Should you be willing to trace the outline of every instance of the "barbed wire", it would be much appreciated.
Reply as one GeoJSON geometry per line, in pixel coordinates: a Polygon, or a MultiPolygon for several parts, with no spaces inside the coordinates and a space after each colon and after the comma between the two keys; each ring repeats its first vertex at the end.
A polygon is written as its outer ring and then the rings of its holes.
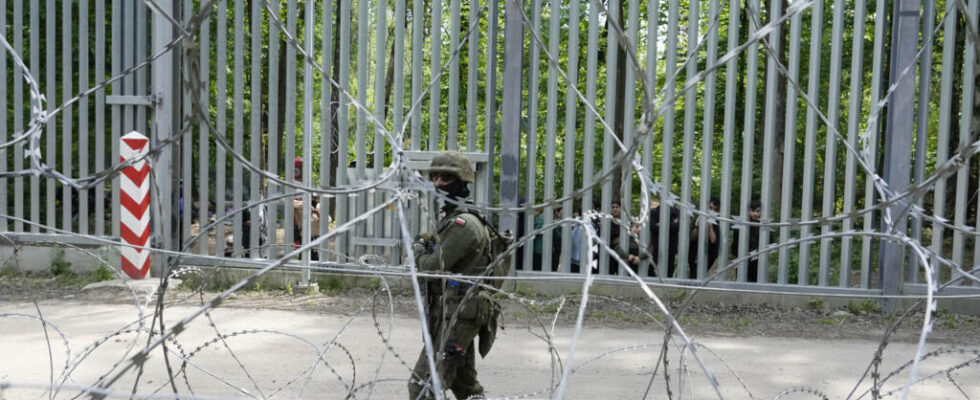
{"type": "MultiPolygon", "coordinates": [[[[699,29],[695,45],[670,76],[666,76],[659,92],[651,99],[655,85],[641,63],[640,44],[633,41],[631,28],[623,29],[620,21],[625,21],[625,15],[617,20],[600,0],[589,0],[589,12],[604,15],[610,40],[615,39],[627,57],[620,62],[627,62],[641,90],[640,115],[635,133],[628,143],[616,136],[616,130],[603,115],[596,101],[592,101],[565,72],[559,55],[551,52],[547,45],[556,38],[544,39],[522,5],[512,8],[520,11],[521,22],[531,41],[543,53],[545,60],[578,103],[584,105],[588,115],[598,121],[603,135],[616,150],[615,155],[593,177],[591,183],[560,196],[537,203],[533,200],[516,207],[480,202],[464,202],[450,198],[432,188],[422,176],[408,167],[404,144],[406,131],[412,122],[411,115],[423,106],[425,94],[412,99],[409,109],[403,112],[401,125],[389,129],[383,120],[378,120],[368,104],[362,104],[347,86],[347,81],[339,82],[304,46],[267,0],[261,0],[261,7],[268,17],[269,25],[289,48],[298,54],[305,66],[320,74],[325,85],[329,85],[343,98],[338,105],[345,111],[349,105],[373,127],[375,133],[383,138],[392,155],[390,165],[377,177],[359,181],[352,185],[325,187],[318,186],[310,179],[308,183],[282,178],[275,172],[262,169],[261,165],[236,149],[212,122],[209,106],[194,95],[189,96],[191,113],[180,128],[155,143],[146,154],[94,172],[89,176],[68,177],[46,162],[41,152],[43,128],[58,115],[82,99],[93,95],[147,67],[154,61],[172,52],[180,51],[188,73],[181,75],[189,93],[201,93],[210,84],[202,78],[199,44],[193,40],[221,0],[211,0],[204,4],[184,22],[167,12],[153,0],[142,0],[151,12],[163,18],[179,33],[156,53],[62,102],[49,111],[44,108],[47,101],[41,92],[39,82],[4,36],[0,35],[5,54],[10,55],[28,88],[31,118],[24,132],[14,132],[12,139],[0,144],[0,150],[25,145],[24,155],[31,160],[27,169],[0,172],[0,179],[28,176],[47,178],[77,190],[91,189],[119,175],[122,170],[144,160],[154,165],[161,154],[184,140],[195,127],[204,127],[210,132],[209,139],[249,173],[257,175],[269,185],[287,186],[291,191],[275,194],[230,210],[199,228],[199,232],[179,245],[179,250],[166,250],[153,247],[131,247],[169,257],[156,296],[153,313],[144,313],[153,299],[149,295],[143,303],[133,288],[128,290],[139,313],[137,320],[102,336],[74,355],[67,336],[47,317],[37,301],[33,304],[37,315],[18,313],[0,313],[0,323],[16,318],[26,318],[40,322],[49,355],[49,381],[47,385],[30,383],[0,381],[0,398],[4,389],[38,389],[52,399],[67,391],[75,391],[74,399],[85,395],[94,398],[165,398],[202,399],[211,397],[195,393],[190,377],[194,371],[218,382],[232,393],[253,398],[271,398],[299,384],[298,398],[305,395],[322,364],[343,389],[337,393],[340,397],[357,398],[364,389],[368,391],[366,397],[370,398],[376,385],[393,381],[404,382],[403,378],[391,378],[382,373],[382,366],[389,356],[399,364],[403,372],[411,371],[412,367],[390,340],[394,328],[395,300],[387,279],[408,277],[412,283],[412,295],[423,337],[425,355],[429,362],[431,381],[418,383],[431,385],[437,399],[444,396],[444,388],[435,367],[440,351],[434,344],[438,333],[428,331],[428,310],[418,280],[425,278],[445,278],[448,274],[418,271],[410,244],[413,240],[405,207],[411,202],[418,202],[423,215],[439,214],[425,199],[431,198],[440,203],[465,207],[485,215],[540,211],[581,199],[606,183],[623,169],[640,184],[640,204],[648,204],[652,194],[657,192],[663,206],[678,208],[685,219],[694,216],[707,218],[712,224],[725,223],[740,227],[756,227],[767,230],[816,226],[829,227],[839,222],[850,221],[878,213],[892,230],[887,232],[850,230],[841,230],[774,243],[735,258],[693,286],[673,284],[660,277],[653,281],[640,276],[593,225],[592,221],[609,222],[612,230],[636,225],[646,227],[653,222],[647,212],[621,219],[600,211],[585,211],[579,219],[568,216],[551,221],[519,238],[502,255],[487,266],[484,274],[472,276],[452,275],[452,279],[470,284],[464,299],[475,295],[480,291],[490,292],[528,311],[534,322],[528,321],[527,331],[546,344],[551,362],[551,380],[545,388],[534,392],[514,395],[503,398],[522,399],[547,395],[553,398],[564,398],[578,371],[592,363],[608,359],[620,353],[647,350],[658,350],[658,358],[653,364],[644,398],[650,396],[655,378],[662,376],[667,399],[676,396],[670,388],[676,383],[678,390],[677,397],[684,397],[685,381],[694,397],[693,373],[703,374],[717,398],[726,398],[717,378],[720,369],[700,356],[708,353],[724,368],[724,372],[733,376],[751,398],[756,398],[733,367],[710,348],[686,334],[680,318],[700,291],[717,291],[739,293],[780,293],[778,289],[748,289],[711,286],[712,282],[722,277],[745,261],[763,258],[778,250],[827,239],[858,237],[881,239],[904,245],[917,257],[926,281],[926,295],[868,295],[876,299],[918,299],[925,301],[922,326],[915,355],[911,360],[881,377],[879,370],[889,337],[903,320],[911,317],[920,304],[910,307],[885,333],[868,368],[873,381],[872,386],[856,398],[861,398],[870,393],[873,399],[888,397],[901,392],[906,396],[914,385],[944,377],[966,398],[970,398],[953,376],[953,372],[976,366],[980,361],[976,351],[941,349],[926,352],[926,340],[932,329],[933,318],[939,298],[978,298],[980,294],[943,294],[944,289],[964,281],[979,284],[978,267],[967,270],[956,260],[945,258],[942,253],[895,229],[897,219],[911,216],[963,235],[980,236],[978,227],[960,226],[939,215],[932,215],[916,204],[940,182],[965,169],[980,150],[980,131],[971,130],[968,139],[955,149],[952,156],[935,167],[931,176],[898,192],[894,191],[878,173],[875,160],[871,159],[870,141],[882,112],[891,102],[900,84],[915,80],[916,63],[911,64],[899,71],[877,103],[872,104],[865,122],[866,127],[859,135],[860,148],[855,148],[813,98],[789,72],[768,37],[808,10],[816,3],[812,0],[795,1],[777,19],[770,15],[763,25],[762,10],[747,2],[745,9],[754,29],[747,39],[690,76],[685,71],[690,63],[698,63],[698,54],[708,43],[707,37],[717,34],[722,22],[721,11],[709,16],[703,35],[699,29]],[[731,216],[704,209],[672,193],[670,184],[656,180],[643,164],[640,153],[648,140],[652,140],[656,123],[667,114],[675,112],[675,102],[709,78],[732,60],[757,47],[761,47],[769,64],[793,89],[806,106],[827,129],[828,139],[843,145],[846,154],[853,157],[881,200],[858,209],[832,215],[804,216],[798,219],[786,218],[780,221],[752,221],[746,216],[731,216]],[[287,201],[299,195],[316,195],[326,199],[370,192],[380,192],[389,198],[357,216],[334,227],[329,232],[298,246],[278,243],[277,232],[270,232],[273,239],[256,249],[263,254],[267,248],[282,247],[283,255],[273,260],[234,260],[238,263],[251,264],[255,270],[226,290],[212,297],[206,293],[204,284],[194,287],[193,294],[168,302],[167,294],[170,280],[189,275],[205,275],[200,269],[183,266],[183,260],[190,257],[207,260],[220,266],[231,262],[229,258],[191,253],[201,240],[224,240],[224,225],[245,212],[287,201]],[[382,286],[370,294],[365,302],[336,330],[331,338],[320,345],[297,334],[277,329],[243,329],[224,332],[212,314],[234,294],[251,285],[270,272],[281,270],[306,270],[315,272],[373,276],[380,280],[382,286]],[[647,297],[650,311],[628,303],[634,313],[643,315],[660,324],[654,316],[663,315],[665,333],[661,344],[647,343],[616,348],[580,361],[575,360],[576,349],[584,329],[584,323],[590,300],[608,298],[589,292],[596,282],[614,282],[638,286],[647,297]],[[582,274],[551,273],[547,276],[494,277],[487,274],[521,250],[526,251],[536,239],[556,228],[579,229],[584,235],[585,248],[602,250],[626,275],[618,277],[598,275],[594,265],[584,265],[582,274]],[[295,340],[309,347],[315,357],[311,365],[271,388],[264,387],[229,342],[246,336],[281,337],[295,340]],[[394,208],[402,248],[405,254],[404,265],[398,260],[386,260],[379,256],[351,257],[341,250],[328,250],[328,243],[394,208]],[[359,382],[355,379],[359,363],[350,348],[357,345],[358,338],[346,344],[340,342],[341,335],[369,309],[374,331],[386,348],[380,353],[381,360],[371,381],[359,382]],[[560,296],[551,300],[542,301],[497,288],[491,284],[494,280],[516,281],[557,280],[582,282],[581,295],[576,297],[560,296]],[[116,362],[105,370],[99,378],[87,385],[77,384],[74,377],[83,362],[99,348],[123,335],[136,335],[116,362]],[[246,384],[233,383],[226,371],[214,371],[192,359],[208,350],[226,354],[245,377],[246,384]],[[144,369],[156,348],[160,348],[169,379],[150,393],[144,391],[149,382],[142,383],[144,369]],[[555,342],[559,315],[574,302],[578,303],[568,352],[563,356],[555,342]],[[918,378],[919,362],[955,353],[974,357],[918,378]],[[190,327],[205,323],[213,333],[210,339],[187,351],[179,336],[190,327]],[[678,307],[671,307],[653,291],[654,287],[695,289],[678,307]],[[193,310],[168,327],[164,323],[163,313],[189,301],[196,296],[198,302],[193,310]],[[49,327],[59,335],[65,350],[64,369],[55,369],[52,341],[48,336],[49,327]],[[339,263],[297,264],[291,262],[294,258],[312,250],[321,250],[321,257],[339,259],[339,263]],[[339,370],[325,358],[332,349],[334,353],[342,353],[350,364],[350,372],[339,370]],[[907,371],[908,381],[900,387],[882,393],[884,382],[907,371]],[[131,393],[125,393],[116,388],[121,380],[133,373],[135,377],[131,393]],[[549,318],[540,318],[535,311],[538,305],[558,304],[549,318]],[[933,278],[940,267],[951,271],[953,278],[946,282],[936,282],[933,278]],[[670,346],[678,348],[677,366],[671,369],[670,346]],[[693,357],[698,366],[697,372],[689,366],[688,356],[693,357]],[[179,368],[172,369],[170,355],[180,362],[179,368]],[[899,214],[893,215],[894,206],[905,206],[899,214]],[[176,387],[181,376],[186,390],[176,387]],[[388,309],[380,314],[378,307],[385,304],[388,309]],[[382,317],[387,317],[387,329],[382,327],[382,317]],[[140,338],[147,340],[144,346],[136,343],[140,338]],[[163,394],[169,388],[172,394],[163,394]]],[[[941,19],[915,56],[916,61],[931,51],[944,22],[958,10],[966,23],[967,47],[971,43],[980,55],[980,38],[970,6],[963,0],[949,1],[941,19]]],[[[431,75],[421,92],[428,92],[438,85],[446,72],[459,58],[466,44],[464,39],[450,50],[450,56],[431,75]]],[[[46,229],[50,232],[82,237],[105,246],[119,246],[116,241],[41,225],[37,222],[0,212],[1,218],[46,229]]],[[[772,398],[778,399],[797,394],[824,399],[831,398],[824,390],[810,386],[788,388],[772,398]]],[[[471,20],[480,21],[498,4],[488,0],[471,9],[471,20]]],[[[101,265],[108,266],[115,276],[123,277],[121,272],[101,256],[87,250],[75,248],[101,265]]],[[[647,259],[653,259],[650,249],[635,232],[630,232],[627,239],[640,243],[639,253],[647,259]]],[[[0,232],[0,238],[15,248],[23,245],[12,240],[13,233],[0,232]]],[[[462,37],[469,37],[478,31],[479,23],[471,23],[462,37]]],[[[717,11],[730,4],[728,0],[713,0],[717,11]]],[[[155,173],[151,179],[157,190],[163,178],[155,173]]],[[[6,261],[4,265],[19,265],[16,249],[11,260],[6,261]]],[[[867,375],[867,371],[855,386],[849,398],[854,395],[867,375]]],[[[459,318],[458,311],[450,319],[450,325],[459,318]]],[[[840,294],[828,292],[820,295],[833,296],[840,294]]],[[[624,179],[624,188],[633,180],[624,179]]],[[[243,255],[233,252],[231,259],[243,255]]]]}

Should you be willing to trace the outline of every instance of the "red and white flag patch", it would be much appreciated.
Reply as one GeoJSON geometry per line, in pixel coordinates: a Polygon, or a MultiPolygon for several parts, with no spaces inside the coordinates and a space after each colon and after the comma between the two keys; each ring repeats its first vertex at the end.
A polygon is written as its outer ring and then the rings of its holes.
{"type": "Polygon", "coordinates": [[[466,222],[463,218],[459,217],[456,217],[454,221],[457,225],[464,226],[465,226],[466,222]]]}

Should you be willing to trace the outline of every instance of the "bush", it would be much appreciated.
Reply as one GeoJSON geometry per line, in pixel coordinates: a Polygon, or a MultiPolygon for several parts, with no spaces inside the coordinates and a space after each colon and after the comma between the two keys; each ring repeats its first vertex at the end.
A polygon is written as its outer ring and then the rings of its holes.
{"type": "Polygon", "coordinates": [[[65,255],[64,250],[59,249],[55,251],[53,259],[49,268],[49,272],[55,277],[72,275],[73,273],[71,270],[71,263],[66,261],[64,257],[65,255]]]}
{"type": "Polygon", "coordinates": [[[98,282],[111,280],[116,279],[115,273],[114,275],[111,270],[104,265],[99,265],[91,274],[91,278],[93,282],[98,282]]]}

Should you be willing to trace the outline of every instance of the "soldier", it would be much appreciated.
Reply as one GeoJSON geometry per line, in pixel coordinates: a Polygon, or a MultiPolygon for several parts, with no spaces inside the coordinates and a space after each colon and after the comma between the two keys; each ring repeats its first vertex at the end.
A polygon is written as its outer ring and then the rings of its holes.
{"type": "MultiPolygon", "coordinates": [[[[458,399],[482,396],[484,391],[477,379],[474,339],[480,334],[479,351],[484,358],[492,342],[496,325],[496,308],[480,288],[459,280],[447,279],[425,279],[428,323],[436,352],[436,368],[444,388],[451,389],[458,399]]],[[[425,272],[439,272],[472,276],[482,275],[491,260],[489,232],[481,218],[472,211],[463,209],[448,202],[441,208],[444,214],[437,224],[435,233],[422,233],[412,246],[418,269],[425,272]]],[[[434,157],[428,173],[436,189],[449,198],[461,201],[469,196],[468,184],[474,181],[474,169],[469,159],[456,151],[445,151],[434,157]]],[[[408,385],[410,399],[432,398],[434,394],[426,354],[424,348],[417,361],[408,385]]]]}

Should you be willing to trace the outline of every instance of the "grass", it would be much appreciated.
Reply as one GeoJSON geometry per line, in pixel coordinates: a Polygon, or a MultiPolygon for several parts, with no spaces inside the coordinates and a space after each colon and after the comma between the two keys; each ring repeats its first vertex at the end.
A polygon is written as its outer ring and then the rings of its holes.
{"type": "Polygon", "coordinates": [[[856,315],[861,314],[876,314],[881,312],[882,308],[881,304],[877,301],[872,299],[867,299],[859,302],[853,301],[848,302],[846,307],[849,312],[856,315]]]}
{"type": "Polygon", "coordinates": [[[732,327],[738,329],[744,328],[749,326],[752,325],[752,321],[750,318],[746,317],[740,317],[736,319],[736,320],[732,322],[732,327]]]}
{"type": "Polygon", "coordinates": [[[814,298],[809,299],[807,304],[809,308],[814,310],[818,310],[822,309],[824,304],[823,300],[817,297],[812,297],[814,298]]]}

